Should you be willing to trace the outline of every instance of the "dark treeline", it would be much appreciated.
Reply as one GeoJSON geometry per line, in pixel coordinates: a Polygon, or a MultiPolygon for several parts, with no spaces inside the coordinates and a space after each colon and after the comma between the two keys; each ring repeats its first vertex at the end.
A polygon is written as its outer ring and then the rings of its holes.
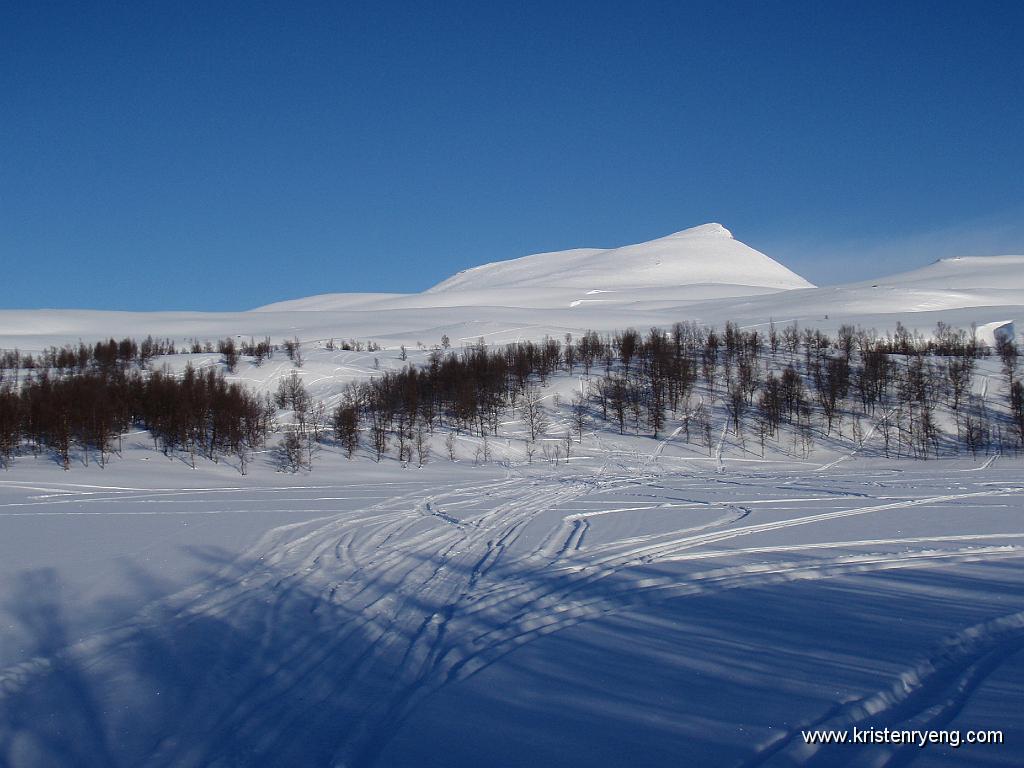
{"type": "MultiPolygon", "coordinates": [[[[157,449],[209,456],[237,455],[243,473],[251,451],[265,445],[278,409],[290,410],[293,422],[278,447],[285,467],[310,467],[315,450],[329,430],[350,458],[363,442],[378,459],[392,451],[404,462],[429,454],[429,435],[438,430],[471,432],[484,438],[482,451],[508,417],[521,420],[529,459],[539,443],[566,456],[589,426],[660,437],[672,418],[684,441],[696,441],[712,453],[714,413],[720,414],[717,427],[762,450],[770,440],[794,454],[807,455],[817,441],[847,441],[861,446],[870,436],[886,455],[928,457],[944,453],[1019,450],[1024,444],[1024,386],[1017,377],[1018,351],[1009,341],[996,348],[1007,396],[994,399],[974,386],[977,361],[993,352],[967,332],[940,324],[928,339],[899,327],[889,336],[843,325],[834,336],[794,325],[742,329],[730,322],[721,331],[681,322],[671,328],[551,338],[489,348],[481,342],[456,351],[443,342],[424,363],[382,373],[366,382],[349,385],[331,417],[307,395],[297,371],[281,380],[274,398],[261,399],[223,378],[247,355],[255,365],[283,349],[296,368],[304,364],[300,340],[219,341],[222,368],[199,372],[188,366],[181,377],[148,369],[153,357],[176,353],[174,342],[121,340],[53,348],[33,358],[14,352],[0,353],[0,462],[24,448],[52,451],[67,468],[75,451],[102,464],[120,446],[121,436],[132,427],[148,430],[157,449]],[[548,379],[557,374],[580,375],[580,391],[564,408],[543,392],[548,379]]],[[[187,349],[214,352],[213,344],[195,342],[187,349]]],[[[455,442],[445,442],[450,456],[455,442]]]]}
{"type": "Polygon", "coordinates": [[[104,368],[96,365],[80,373],[54,377],[46,370],[15,387],[11,382],[0,384],[0,462],[7,464],[14,453],[27,443],[34,451],[51,450],[66,469],[70,467],[73,451],[80,451],[84,464],[93,456],[102,466],[111,453],[120,451],[122,435],[133,427],[148,430],[156,446],[165,452],[186,451],[194,463],[196,452],[215,460],[221,455],[237,456],[243,474],[252,449],[264,445],[273,425],[273,405],[256,397],[241,386],[226,382],[223,373],[212,369],[200,373],[189,365],[180,378],[159,370],[148,374],[120,367],[104,368]]]}
{"type": "Polygon", "coordinates": [[[1016,376],[1016,349],[1011,342],[998,347],[1010,396],[998,408],[971,390],[977,360],[992,353],[971,334],[940,324],[927,340],[898,326],[895,334],[884,337],[846,325],[834,336],[794,325],[744,330],[729,322],[722,331],[679,323],[668,332],[656,328],[643,335],[632,329],[606,336],[591,332],[577,339],[522,342],[488,350],[482,342],[459,351],[434,350],[427,365],[384,374],[348,391],[334,414],[334,432],[350,456],[365,435],[378,459],[393,447],[401,460],[408,461],[427,435],[441,427],[487,435],[497,435],[498,425],[511,412],[524,422],[528,456],[532,456],[531,443],[550,433],[550,411],[542,406],[541,388],[553,373],[583,373],[589,385],[569,404],[569,431],[581,439],[587,422],[607,423],[620,432],[646,432],[658,438],[671,415],[677,418],[686,441],[697,440],[712,451],[712,407],[725,408],[728,430],[745,444],[778,440],[785,425],[795,453],[808,454],[817,440],[845,440],[860,444],[869,437],[863,420],[870,420],[885,455],[927,457],[950,451],[1018,450],[1024,442],[1024,392],[1016,376]],[[946,433],[940,428],[939,409],[952,413],[954,429],[946,433]]]}
{"type": "MultiPolygon", "coordinates": [[[[334,415],[334,431],[350,456],[358,444],[364,421],[370,438],[372,448],[378,459],[387,451],[393,438],[400,458],[405,461],[411,459],[414,446],[421,449],[424,429],[429,433],[444,425],[460,430],[475,431],[482,435],[496,433],[503,413],[528,399],[533,405],[530,415],[538,415],[539,397],[535,383],[543,384],[549,376],[564,368],[562,345],[552,339],[541,343],[523,342],[489,351],[483,344],[467,348],[460,353],[435,351],[425,367],[408,366],[400,372],[386,372],[361,386],[350,387],[334,415]]],[[[583,345],[587,350],[587,365],[593,365],[588,335],[583,345]]]]}
{"type": "Polygon", "coordinates": [[[52,374],[84,373],[88,370],[98,370],[108,373],[116,368],[125,369],[131,367],[146,368],[156,357],[189,353],[194,354],[219,352],[229,372],[233,372],[242,356],[249,356],[257,366],[283,348],[290,360],[298,366],[302,365],[301,344],[297,338],[284,340],[280,345],[272,344],[269,337],[259,340],[251,338],[246,342],[229,337],[213,342],[194,339],[179,348],[172,339],[158,339],[148,336],[141,341],[126,337],[120,340],[111,339],[90,344],[80,342],[76,345],[53,346],[35,355],[14,350],[0,350],[0,384],[11,377],[16,377],[22,372],[48,371],[52,374]]]}
{"type": "MultiPolygon", "coordinates": [[[[296,367],[301,367],[304,361],[301,341],[297,338],[285,339],[276,345],[268,337],[258,340],[251,336],[246,342],[241,336],[224,338],[216,341],[192,339],[179,347],[172,339],[157,339],[150,335],[141,341],[127,337],[120,340],[110,339],[89,344],[81,341],[76,345],[53,346],[37,354],[23,353],[18,350],[0,350],[0,385],[14,377],[14,385],[18,384],[17,377],[23,372],[47,371],[53,374],[83,373],[94,368],[108,373],[115,368],[125,369],[130,367],[147,368],[156,357],[181,354],[220,353],[227,372],[234,372],[243,357],[248,357],[256,367],[282,350],[296,367]]],[[[364,343],[354,340],[337,342],[333,338],[324,343],[327,350],[380,351],[380,346],[372,341],[364,343]]]]}
{"type": "MultiPolygon", "coordinates": [[[[121,436],[133,426],[149,430],[155,446],[167,453],[185,451],[194,467],[196,453],[217,460],[220,455],[235,455],[244,474],[252,449],[265,446],[268,433],[275,428],[273,399],[260,400],[239,385],[226,383],[224,373],[211,368],[200,374],[189,364],[181,377],[152,369],[154,358],[167,355],[220,352],[224,372],[233,373],[244,355],[257,367],[282,349],[296,368],[303,365],[302,343],[295,337],[273,345],[268,337],[260,340],[227,337],[215,342],[193,339],[178,348],[173,340],[148,337],[141,341],[129,338],[51,347],[38,354],[24,354],[17,350],[0,350],[0,465],[7,466],[18,450],[52,451],[67,469],[75,453],[88,465],[92,457],[102,466],[111,452],[120,452],[121,436]]],[[[315,417],[318,409],[311,407],[296,409],[298,425],[305,434],[308,410],[315,417]]],[[[341,349],[380,349],[373,343],[342,342],[341,349]]],[[[325,421],[321,413],[313,433],[319,441],[325,421]]],[[[338,349],[331,339],[326,348],[338,349]]]]}
{"type": "Polygon", "coordinates": [[[140,342],[127,337],[119,341],[112,339],[91,344],[80,343],[76,346],[51,347],[38,355],[23,354],[17,350],[0,350],[0,383],[9,375],[16,375],[21,370],[33,371],[42,369],[52,371],[81,373],[93,367],[107,372],[117,367],[124,368],[132,365],[145,366],[156,356],[177,354],[177,349],[173,341],[168,339],[158,340],[150,336],[140,342]]]}

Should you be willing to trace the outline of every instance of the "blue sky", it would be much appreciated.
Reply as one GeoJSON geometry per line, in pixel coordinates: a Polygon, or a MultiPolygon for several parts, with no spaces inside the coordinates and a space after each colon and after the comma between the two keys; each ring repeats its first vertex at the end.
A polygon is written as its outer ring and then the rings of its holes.
{"type": "Polygon", "coordinates": [[[634,243],[708,221],[721,221],[739,238],[820,284],[870,277],[956,254],[1024,253],[1024,3],[543,2],[160,3],[141,1],[115,3],[6,2],[0,5],[0,307],[80,307],[139,309],[242,309],[281,299],[331,291],[418,291],[467,266],[544,250],[634,243]]]}

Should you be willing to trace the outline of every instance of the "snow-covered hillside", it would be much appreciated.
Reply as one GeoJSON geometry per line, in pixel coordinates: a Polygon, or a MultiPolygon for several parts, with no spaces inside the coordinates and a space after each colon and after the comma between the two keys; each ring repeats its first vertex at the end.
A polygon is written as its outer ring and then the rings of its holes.
{"type": "MultiPolygon", "coordinates": [[[[706,224],[643,243],[608,249],[581,249],[535,254],[511,260],[495,262],[464,270],[419,294],[329,294],[282,302],[258,308],[258,312],[333,311],[365,310],[379,312],[417,310],[426,317],[444,317],[435,310],[460,309],[465,317],[474,309],[490,312],[504,308],[545,309],[555,329],[578,327],[595,316],[587,310],[650,309],[666,304],[756,295],[812,287],[810,283],[767,256],[738,241],[721,224],[706,224]],[[572,308],[572,313],[557,312],[572,308]]],[[[487,316],[477,312],[477,319],[487,316]]]]}
{"type": "Polygon", "coordinates": [[[943,290],[960,290],[986,291],[997,290],[1014,291],[1018,301],[1024,289],[1024,256],[1016,255],[978,256],[942,259],[924,267],[911,271],[881,278],[872,282],[885,285],[943,290]]]}
{"type": "Polygon", "coordinates": [[[905,274],[844,286],[815,287],[711,224],[635,246],[535,255],[467,270],[420,294],[328,294],[235,313],[0,311],[0,346],[24,351],[109,337],[302,339],[299,350],[245,353],[228,368],[226,352],[180,352],[124,361],[134,384],[102,390],[69,387],[78,378],[129,375],[94,359],[54,368],[52,377],[6,361],[0,425],[22,424],[26,436],[0,456],[0,766],[344,766],[354,768],[769,766],[1024,765],[1024,487],[1012,382],[1000,356],[929,349],[917,356],[880,345],[869,376],[864,349],[831,345],[803,329],[976,326],[988,342],[1024,315],[1024,256],[948,260],[905,274]],[[1006,742],[983,745],[811,745],[801,735],[812,729],[998,730],[1006,742]],[[231,447],[232,422],[217,419],[231,396],[171,400],[170,380],[195,393],[219,375],[255,394],[263,430],[231,447]],[[113,434],[101,428],[106,405],[145,397],[186,430],[135,417],[113,434]],[[595,353],[591,335],[562,345],[562,334],[639,328],[595,353]],[[729,331],[714,338],[688,325],[667,336],[647,329],[690,320],[729,331]],[[274,400],[289,380],[309,398],[274,400]],[[506,351],[500,343],[547,336],[555,339],[506,351]],[[447,361],[431,360],[443,334],[451,338],[447,361]],[[765,329],[772,320],[783,341],[775,350],[765,329]],[[357,415],[346,444],[343,410],[357,415]],[[350,350],[328,339],[363,341],[350,350]]]}
{"type": "Polygon", "coordinates": [[[0,347],[36,350],[82,339],[87,341],[116,336],[217,339],[230,336],[282,338],[296,336],[305,341],[350,338],[375,341],[389,347],[436,344],[443,334],[457,344],[483,337],[491,344],[592,330],[606,331],[628,327],[645,328],[688,320],[720,326],[729,319],[747,325],[790,320],[831,330],[846,322],[886,332],[899,323],[927,334],[939,320],[961,327],[1006,325],[1024,316],[1023,256],[948,259],[914,272],[847,285],[816,287],[772,259],[738,241],[720,224],[706,224],[641,244],[609,249],[581,249],[528,256],[484,265],[460,273],[421,293],[327,294],[277,303],[246,312],[127,312],[68,310],[0,310],[0,347]]]}
{"type": "Polygon", "coordinates": [[[720,224],[706,224],[648,242],[606,250],[582,249],[535,255],[483,265],[460,273],[421,293],[327,294],[277,303],[246,312],[130,312],[71,310],[0,310],[0,347],[37,350],[82,339],[88,341],[115,336],[216,339],[230,336],[282,338],[296,336],[305,341],[349,338],[374,341],[388,347],[436,344],[443,334],[457,344],[483,338],[492,343],[634,327],[642,329],[687,320],[719,326],[730,320],[749,325],[794,321],[832,331],[844,322],[888,332],[898,323],[928,334],[939,320],[961,327],[1007,325],[1024,317],[1024,255],[945,260],[911,273],[846,285],[816,287],[767,256],[739,242],[720,224]]]}
{"type": "Polygon", "coordinates": [[[779,290],[813,287],[810,283],[767,256],[734,239],[730,231],[718,223],[710,223],[681,231],[649,242],[604,250],[584,249],[536,254],[516,259],[488,264],[463,271],[430,289],[427,293],[502,288],[516,290],[538,287],[569,287],[584,290],[616,290],[632,288],[719,284],[737,286],[737,295],[742,295],[741,286],[779,290]]]}

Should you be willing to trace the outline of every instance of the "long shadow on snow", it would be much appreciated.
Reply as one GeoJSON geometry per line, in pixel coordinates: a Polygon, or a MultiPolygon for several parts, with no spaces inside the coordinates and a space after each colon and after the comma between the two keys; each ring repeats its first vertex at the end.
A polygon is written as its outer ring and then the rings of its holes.
{"type": "MultiPolygon", "coordinates": [[[[687,600],[666,589],[647,589],[674,577],[685,587],[687,576],[661,567],[635,568],[589,582],[561,572],[505,568],[493,581],[517,581],[521,595],[478,612],[475,600],[432,604],[425,591],[398,593],[396,584],[377,584],[381,596],[367,605],[357,601],[361,585],[332,582],[328,568],[317,581],[255,561],[210,562],[218,571],[197,591],[155,604],[121,627],[85,640],[69,637],[55,597],[58,590],[51,573],[27,574],[7,607],[34,641],[34,659],[0,673],[0,766],[154,766],[373,765],[425,696],[467,680],[533,640],[620,611],[639,611],[671,603],[675,614],[686,613],[687,600]],[[554,605],[590,606],[558,620],[554,605]],[[548,600],[553,611],[529,614],[539,600],[548,600]],[[434,616],[448,631],[423,632],[434,616]]],[[[751,585],[755,599],[735,602],[744,585],[738,582],[694,594],[694,621],[719,625],[718,612],[779,627],[806,625],[808,610],[821,595],[778,606],[771,616],[753,610],[767,586],[764,581],[751,585]]],[[[844,590],[833,596],[832,612],[855,626],[870,620],[874,596],[844,590]]],[[[982,592],[978,584],[951,584],[948,575],[935,578],[942,592],[982,592]]],[[[925,603],[909,621],[927,625],[937,605],[925,603]]],[[[714,718],[716,703],[711,701],[701,716],[714,718]]],[[[1004,604],[1015,594],[1012,587],[1002,586],[1004,604]]],[[[467,571],[456,575],[466,584],[475,576],[467,571]]],[[[764,641],[788,642],[768,633],[764,641]]],[[[1019,570],[1006,583],[1019,583],[1019,570]]],[[[668,743],[683,743],[675,733],[668,743]]],[[[743,628],[727,621],[733,632],[743,628]]]]}

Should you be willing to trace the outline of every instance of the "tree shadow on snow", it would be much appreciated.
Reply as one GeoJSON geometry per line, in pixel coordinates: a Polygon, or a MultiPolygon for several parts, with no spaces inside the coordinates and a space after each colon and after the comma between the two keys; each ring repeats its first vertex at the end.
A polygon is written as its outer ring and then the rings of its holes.
{"type": "MultiPolygon", "coordinates": [[[[822,589],[811,582],[744,582],[687,594],[665,588],[673,579],[685,588],[688,575],[662,566],[628,569],[591,582],[562,569],[495,569],[493,581],[516,583],[516,593],[482,611],[475,601],[434,600],[429,589],[400,594],[400,576],[336,581],[318,558],[304,570],[284,569],[261,559],[233,560],[210,550],[203,553],[212,575],[191,590],[151,605],[122,625],[83,640],[69,635],[53,571],[25,573],[4,606],[32,644],[29,660],[0,672],[0,766],[132,766],[449,765],[538,765],[556,757],[562,765],[663,765],[683,749],[702,756],[702,764],[735,764],[757,754],[758,740],[723,742],[722,731],[700,723],[773,721],[763,708],[798,698],[793,714],[809,718],[829,704],[829,680],[799,699],[800,684],[808,686],[825,670],[852,692],[866,683],[863,665],[877,665],[873,680],[890,680],[914,647],[925,653],[948,628],[991,615],[1014,601],[1021,582],[1019,566],[952,577],[946,572],[903,574],[907,589],[880,575],[822,589]],[[989,596],[956,615],[965,594],[989,596]],[[895,625],[880,637],[879,616],[895,625]],[[605,733],[587,743],[587,732],[605,733]]],[[[482,578],[473,568],[454,574],[463,584],[482,578]]],[[[428,568],[433,559],[410,552],[410,563],[428,568]]],[[[771,744],[776,736],[765,730],[760,741],[771,744]]]]}

